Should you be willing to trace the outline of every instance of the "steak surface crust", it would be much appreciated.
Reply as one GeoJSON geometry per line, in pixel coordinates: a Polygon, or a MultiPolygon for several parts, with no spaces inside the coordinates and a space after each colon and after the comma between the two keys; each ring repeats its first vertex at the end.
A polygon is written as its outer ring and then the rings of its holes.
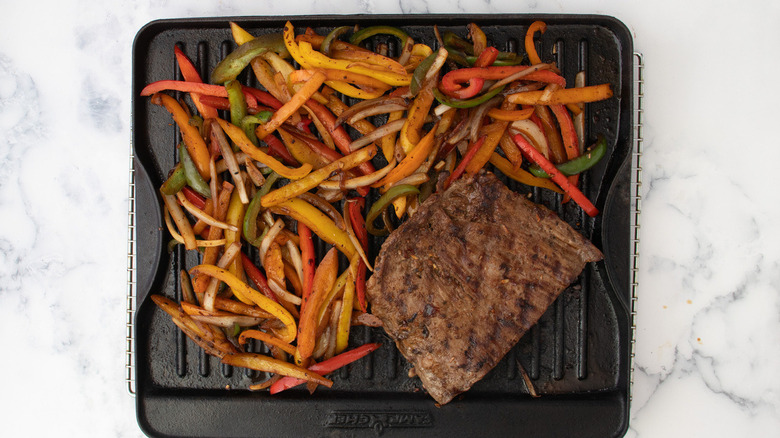
{"type": "Polygon", "coordinates": [[[442,193],[435,193],[421,205],[417,212],[390,235],[384,243],[375,262],[375,270],[367,285],[367,295],[372,307],[372,313],[382,320],[387,333],[395,342],[399,350],[414,367],[428,393],[442,406],[485,376],[535,323],[562,291],[578,277],[587,262],[600,260],[603,256],[597,248],[546,207],[536,204],[510,190],[491,173],[483,172],[472,178],[461,178],[442,193]]]}

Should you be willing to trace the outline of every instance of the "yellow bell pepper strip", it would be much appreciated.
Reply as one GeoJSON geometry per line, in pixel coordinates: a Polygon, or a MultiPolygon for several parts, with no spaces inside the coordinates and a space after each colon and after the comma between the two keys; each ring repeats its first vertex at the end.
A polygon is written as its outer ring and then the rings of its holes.
{"type": "Polygon", "coordinates": [[[355,296],[356,284],[355,280],[351,275],[345,286],[342,298],[341,314],[338,317],[338,321],[336,333],[336,346],[335,350],[336,354],[340,353],[346,349],[348,344],[353,306],[355,296]]]}
{"type": "Polygon", "coordinates": [[[277,160],[264,152],[257,147],[247,138],[245,133],[238,127],[222,119],[216,119],[223,130],[239,148],[253,159],[266,165],[283,177],[294,180],[302,178],[310,173],[312,166],[308,164],[304,164],[297,168],[293,169],[287,167],[277,160]]]}
{"type": "MultiPolygon", "coordinates": [[[[333,160],[329,160],[316,152],[309,146],[307,142],[300,138],[283,127],[277,130],[277,132],[280,136],[285,147],[294,159],[301,163],[309,163],[315,170],[323,167],[333,160]]],[[[268,139],[272,138],[272,135],[265,138],[268,139]]]]}
{"type": "Polygon", "coordinates": [[[296,338],[297,326],[295,320],[289,312],[282,306],[251,287],[236,276],[225,269],[220,268],[214,265],[205,265],[201,264],[190,269],[190,275],[203,274],[215,278],[225,283],[234,291],[240,291],[242,295],[247,297],[255,304],[265,311],[271,314],[284,324],[285,328],[280,337],[284,342],[290,343],[296,338]]]}
{"type": "Polygon", "coordinates": [[[373,77],[391,86],[400,86],[409,85],[412,77],[407,73],[401,74],[383,69],[374,68],[364,65],[356,65],[353,61],[330,58],[315,50],[312,47],[308,42],[301,41],[298,45],[298,51],[300,55],[309,68],[327,68],[351,71],[373,77]]]}
{"type": "Polygon", "coordinates": [[[242,331],[238,339],[239,344],[243,346],[247,343],[249,339],[254,339],[259,340],[268,345],[277,347],[291,355],[295,353],[295,346],[285,342],[273,335],[259,330],[251,329],[242,331]]]}
{"type": "Polygon", "coordinates": [[[427,88],[420,91],[407,112],[407,120],[399,134],[399,141],[405,153],[408,154],[420,140],[422,128],[425,122],[431,107],[434,100],[434,96],[431,89],[427,88]]]}
{"type": "Polygon", "coordinates": [[[218,84],[222,84],[231,79],[235,79],[250,63],[254,58],[267,51],[273,51],[284,57],[289,56],[281,34],[268,34],[256,37],[240,46],[221,60],[212,72],[211,78],[211,82],[218,84]]]}
{"type": "Polygon", "coordinates": [[[389,234],[389,232],[386,228],[382,229],[378,229],[374,226],[374,222],[385,210],[392,202],[395,199],[402,196],[412,195],[416,195],[420,193],[419,189],[415,186],[411,185],[401,184],[392,187],[375,202],[372,205],[366,217],[366,228],[369,233],[376,236],[381,236],[389,234]]]}
{"type": "Polygon", "coordinates": [[[235,354],[226,355],[222,358],[222,362],[229,365],[261,371],[290,377],[304,380],[328,387],[332,387],[333,382],[314,372],[287,362],[268,356],[252,353],[239,353],[235,354]]]}
{"type": "Polygon", "coordinates": [[[206,144],[197,127],[190,124],[190,117],[180,104],[172,97],[166,94],[160,93],[155,93],[151,99],[152,103],[163,106],[169,111],[180,130],[184,142],[187,150],[202,178],[207,181],[210,177],[208,165],[210,155],[206,144]]]}
{"type": "MultiPolygon", "coordinates": [[[[382,345],[378,343],[367,343],[326,360],[312,365],[308,369],[312,372],[318,373],[321,375],[327,375],[365,356],[379,348],[382,345]]],[[[284,377],[270,386],[270,394],[275,394],[306,382],[306,380],[289,377],[284,377]]]]}
{"type": "Polygon", "coordinates": [[[393,59],[374,52],[362,50],[341,49],[332,51],[330,56],[335,59],[345,60],[357,63],[370,64],[370,68],[386,70],[392,72],[402,75],[407,73],[403,65],[393,59]]]}
{"type": "Polygon", "coordinates": [[[588,86],[583,87],[566,89],[560,89],[548,92],[542,90],[521,92],[508,95],[507,100],[512,103],[527,105],[549,105],[594,102],[607,99],[612,97],[613,93],[609,84],[602,84],[598,85],[588,86]],[[546,99],[542,100],[546,93],[546,99]]]}
{"type": "Polygon", "coordinates": [[[491,108],[487,113],[488,116],[495,120],[506,121],[513,121],[524,120],[530,118],[534,113],[534,107],[517,110],[508,110],[496,108],[491,108]]]}
{"type": "MultiPolygon", "coordinates": [[[[379,146],[385,158],[388,162],[393,161],[397,134],[394,132],[388,134],[384,136],[379,140],[378,139],[379,146]]],[[[389,112],[387,123],[390,123],[401,119],[404,114],[404,110],[389,112]]]]}
{"type": "MultiPolygon", "coordinates": [[[[242,238],[241,231],[242,221],[245,214],[246,205],[242,201],[238,190],[234,190],[231,195],[225,218],[226,223],[237,227],[237,231],[231,230],[224,230],[224,236],[226,240],[225,249],[234,243],[241,243],[242,238]]],[[[230,273],[240,279],[244,278],[245,274],[242,261],[239,257],[235,257],[227,268],[230,273]]],[[[246,304],[252,304],[250,298],[243,295],[242,290],[233,290],[234,295],[242,302],[246,304]]]]}
{"type": "Polygon", "coordinates": [[[320,72],[315,72],[310,80],[293,95],[291,99],[275,112],[271,119],[265,124],[257,127],[256,132],[258,139],[262,139],[282,125],[292,114],[298,111],[303,104],[307,102],[323,83],[325,79],[325,75],[320,72]]]}
{"type": "Polygon", "coordinates": [[[309,203],[299,198],[295,197],[282,202],[270,208],[270,211],[277,214],[287,215],[296,220],[303,223],[315,234],[324,241],[336,247],[350,259],[356,254],[356,250],[349,237],[345,231],[337,227],[333,220],[309,203]]]}
{"type": "Polygon", "coordinates": [[[423,163],[431,152],[435,143],[435,136],[438,126],[438,122],[418,143],[395,168],[392,169],[388,175],[376,183],[371,187],[380,187],[384,186],[386,190],[395,183],[413,174],[423,163]]]}
{"type": "Polygon", "coordinates": [[[508,177],[523,184],[531,186],[543,188],[559,193],[563,193],[561,189],[550,181],[549,179],[539,178],[524,170],[516,168],[510,161],[497,153],[493,153],[490,159],[490,163],[494,165],[501,172],[508,177]]]}
{"type": "Polygon", "coordinates": [[[355,167],[373,158],[377,151],[375,146],[363,148],[310,173],[306,176],[269,193],[261,198],[262,206],[267,207],[279,204],[284,201],[312,189],[331,176],[333,172],[340,171],[345,171],[355,167]]]}
{"type": "Polygon", "coordinates": [[[326,254],[315,271],[314,280],[314,284],[312,292],[308,298],[302,302],[301,307],[300,323],[298,327],[297,346],[295,354],[295,360],[297,364],[307,363],[312,354],[316,340],[317,317],[321,306],[327,294],[336,282],[338,266],[338,259],[336,248],[332,248],[326,254]]]}
{"type": "Polygon", "coordinates": [[[235,42],[239,45],[241,45],[254,39],[254,36],[248,32],[235,22],[230,22],[231,32],[235,42]]]}
{"type": "Polygon", "coordinates": [[[323,324],[327,324],[328,320],[326,317],[329,309],[332,309],[331,305],[345,288],[349,282],[354,281],[355,273],[360,258],[357,254],[350,262],[349,266],[336,280],[325,297],[322,301],[315,317],[316,325],[318,327],[317,334],[321,334],[320,330],[324,328],[323,324]]]}
{"type": "Polygon", "coordinates": [[[510,122],[503,122],[499,121],[483,127],[480,132],[486,136],[482,145],[471,160],[465,167],[465,173],[473,176],[489,162],[490,158],[494,152],[506,130],[510,122]]]}
{"type": "Polygon", "coordinates": [[[594,218],[600,212],[583,193],[576,187],[570,184],[569,180],[555,166],[555,165],[546,158],[529,143],[525,139],[521,134],[517,134],[512,138],[525,155],[533,162],[541,167],[544,171],[550,175],[552,180],[581,207],[585,213],[594,218]]]}
{"type": "MultiPolygon", "coordinates": [[[[294,41],[298,43],[302,41],[310,43],[312,47],[318,50],[321,50],[321,46],[325,38],[325,36],[312,33],[304,33],[294,37],[294,41]]],[[[358,52],[375,53],[363,47],[351,44],[345,41],[339,40],[334,40],[331,44],[331,52],[338,51],[349,51],[358,52]]]]}
{"type": "Polygon", "coordinates": [[[542,62],[537,52],[534,42],[534,34],[538,31],[542,34],[544,34],[546,30],[546,23],[539,21],[534,21],[529,27],[526,33],[524,43],[525,48],[527,55],[528,53],[529,60],[532,65],[541,63],[542,62]]]}
{"type": "MultiPolygon", "coordinates": [[[[191,60],[186,56],[177,44],[174,48],[174,52],[180,70],[185,81],[199,83],[203,82],[201,77],[191,60]]],[[[201,102],[200,95],[199,93],[189,93],[196,108],[204,119],[219,117],[216,109],[201,102]]]]}

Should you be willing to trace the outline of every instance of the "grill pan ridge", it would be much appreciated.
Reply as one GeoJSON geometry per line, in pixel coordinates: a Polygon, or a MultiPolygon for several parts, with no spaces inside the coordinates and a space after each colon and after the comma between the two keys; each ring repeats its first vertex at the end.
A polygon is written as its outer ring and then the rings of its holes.
{"type": "MultiPolygon", "coordinates": [[[[479,436],[490,433],[506,436],[621,436],[627,431],[630,375],[631,303],[629,227],[631,178],[633,93],[632,40],[626,27],[615,18],[592,15],[424,15],[272,17],[228,17],[153,21],[139,31],[133,46],[133,156],[137,303],[134,322],[135,389],[139,426],[150,436],[246,437],[257,436],[479,436]],[[255,35],[280,31],[288,18],[300,33],[307,25],[323,35],[336,26],[386,24],[402,27],[417,41],[436,46],[432,25],[464,35],[467,23],[476,22],[500,50],[522,51],[524,32],[534,20],[544,20],[548,26],[537,47],[543,60],[555,61],[570,84],[578,70],[585,70],[588,84],[611,82],[616,97],[586,106],[586,139],[603,133],[608,140],[609,156],[581,178],[585,193],[603,212],[595,219],[587,218],[573,203],[561,204],[561,196],[508,181],[506,185],[549,207],[605,252],[605,260],[589,264],[576,282],[566,289],[540,320],[484,379],[445,407],[436,407],[417,379],[407,377],[410,367],[381,329],[355,327],[349,346],[381,341],[384,345],[371,355],[331,376],[335,385],[311,395],[303,388],[275,395],[244,390],[253,381],[267,377],[261,373],[232,368],[207,355],[181,333],[147,298],[149,293],[158,293],[179,300],[178,271],[198,264],[198,257],[179,248],[169,253],[161,219],[160,202],[157,189],[176,160],[174,146],[180,138],[165,112],[138,94],[145,84],[162,79],[181,79],[172,52],[176,44],[192,59],[205,80],[218,61],[233,49],[228,22],[233,20],[255,35]],[[521,375],[524,369],[541,398],[531,398],[521,375]]],[[[383,239],[371,238],[369,256],[377,255],[383,239]]],[[[245,73],[239,78],[253,86],[252,78],[245,73]]]]}

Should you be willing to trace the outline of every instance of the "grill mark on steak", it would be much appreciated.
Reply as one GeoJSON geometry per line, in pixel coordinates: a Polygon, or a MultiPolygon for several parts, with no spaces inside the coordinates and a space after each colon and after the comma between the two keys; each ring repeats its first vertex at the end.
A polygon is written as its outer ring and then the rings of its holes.
{"type": "Polygon", "coordinates": [[[446,404],[456,395],[467,390],[497,364],[565,288],[575,280],[587,262],[599,260],[602,256],[598,249],[550,211],[509,190],[490,173],[483,172],[472,179],[463,178],[452,184],[447,191],[430,196],[414,215],[388,237],[377,256],[374,273],[368,281],[367,296],[372,306],[372,313],[382,320],[384,328],[399,350],[414,367],[426,390],[440,404],[446,404]]]}

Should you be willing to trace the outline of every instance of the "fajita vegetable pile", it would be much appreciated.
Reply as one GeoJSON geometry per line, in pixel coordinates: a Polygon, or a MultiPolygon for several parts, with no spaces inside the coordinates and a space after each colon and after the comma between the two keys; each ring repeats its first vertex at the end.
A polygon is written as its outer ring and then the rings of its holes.
{"type": "Polygon", "coordinates": [[[172,48],[184,81],[164,80],[149,84],[140,93],[166,109],[181,132],[178,162],[160,188],[167,227],[175,243],[199,253],[200,263],[181,273],[183,289],[180,304],[158,294],[151,298],[191,340],[226,364],[271,373],[272,377],[249,388],[275,393],[306,382],[312,392],[318,385],[333,386],[326,375],[380,348],[372,342],[348,350],[350,327],[357,324],[377,326],[382,322],[371,314],[366,298],[366,279],[373,267],[368,254],[369,233],[380,237],[392,233],[395,223],[413,216],[432,193],[443,191],[462,177],[471,178],[488,168],[526,185],[552,190],[578,204],[589,217],[599,212],[578,188],[578,176],[605,156],[606,142],[602,137],[590,148],[585,148],[583,104],[612,97],[610,84],[586,85],[584,74],[579,74],[571,88],[553,63],[543,63],[535,49],[534,35],[545,32],[545,23],[533,22],[524,38],[525,54],[498,51],[477,24],[470,24],[461,36],[432,27],[439,49],[417,43],[401,29],[385,26],[335,28],[325,36],[308,29],[297,35],[289,21],[280,32],[254,37],[234,23],[230,24],[237,47],[216,66],[206,84],[189,58],[177,47],[172,48]],[[398,39],[399,54],[383,43],[373,44],[378,35],[398,39]],[[246,352],[248,341],[265,344],[271,355],[246,352]],[[245,70],[254,75],[260,87],[249,87],[237,79],[245,70]],[[321,241],[330,249],[320,260],[314,247],[321,241]],[[176,100],[173,91],[188,97],[176,100]]]}

